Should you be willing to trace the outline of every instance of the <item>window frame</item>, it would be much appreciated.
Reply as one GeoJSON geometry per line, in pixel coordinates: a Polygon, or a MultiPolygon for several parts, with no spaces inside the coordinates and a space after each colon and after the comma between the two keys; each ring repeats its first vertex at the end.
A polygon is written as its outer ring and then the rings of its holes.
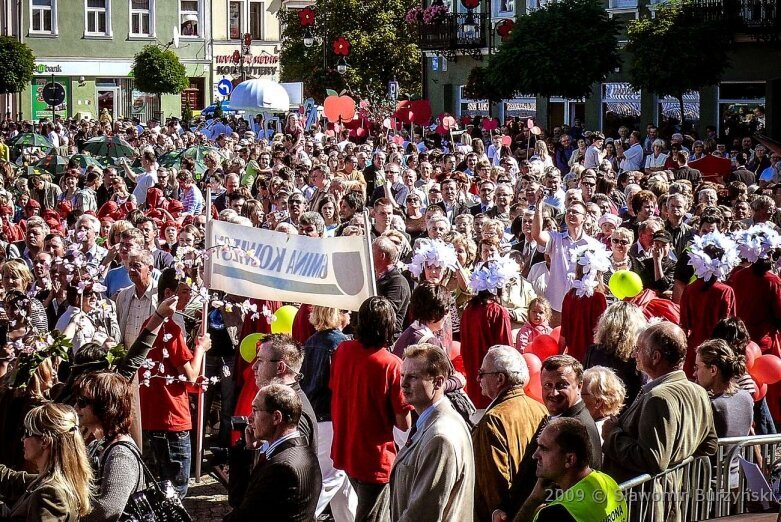
{"type": "Polygon", "coordinates": [[[180,38],[191,39],[204,39],[203,9],[203,0],[178,0],[177,11],[178,9],[178,24],[177,26],[180,30],[180,38]],[[181,27],[183,24],[183,16],[187,14],[194,14],[198,17],[197,24],[197,28],[198,34],[192,35],[186,35],[181,33],[181,27]],[[195,1],[197,4],[197,12],[182,9],[182,2],[186,1],[195,1]]]}
{"type": "Polygon", "coordinates": [[[245,33],[251,33],[253,41],[262,41],[265,36],[264,26],[265,20],[264,12],[265,10],[265,0],[249,0],[246,4],[246,29],[245,33]],[[254,4],[260,6],[260,27],[259,25],[260,33],[258,36],[252,34],[252,6],[254,4]]]}
{"type": "Polygon", "coordinates": [[[50,0],[51,4],[50,6],[34,6],[32,0],[29,1],[30,13],[29,34],[36,35],[58,35],[57,18],[57,0],[50,0]],[[43,29],[37,30],[35,29],[33,24],[36,11],[49,12],[51,18],[50,22],[52,28],[48,31],[43,29]]]}
{"type": "Polygon", "coordinates": [[[128,0],[129,16],[129,20],[128,33],[130,38],[156,38],[155,10],[155,0],[148,0],[149,4],[148,10],[134,9],[132,5],[132,0],[128,0]],[[137,33],[133,32],[134,15],[141,14],[145,12],[149,15],[149,33],[137,33]]]}
{"type": "Polygon", "coordinates": [[[245,0],[229,0],[227,4],[228,9],[227,18],[227,40],[234,41],[241,41],[244,33],[245,33],[246,18],[245,13],[246,10],[245,5],[246,4],[245,0]],[[238,36],[234,38],[231,34],[231,4],[239,4],[239,19],[238,36]]]}
{"type": "Polygon", "coordinates": [[[112,31],[111,8],[111,0],[102,0],[104,3],[104,9],[88,7],[89,0],[84,0],[84,37],[111,38],[113,35],[112,31]],[[90,13],[100,13],[101,11],[104,13],[106,26],[104,32],[93,32],[89,30],[90,13]]]}

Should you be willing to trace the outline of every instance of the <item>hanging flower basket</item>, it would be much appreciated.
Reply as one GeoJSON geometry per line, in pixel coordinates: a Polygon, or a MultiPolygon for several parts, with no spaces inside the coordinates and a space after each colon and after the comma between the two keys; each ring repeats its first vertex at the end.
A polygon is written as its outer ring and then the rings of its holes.
{"type": "Polygon", "coordinates": [[[423,12],[423,24],[435,24],[444,21],[448,13],[448,7],[442,4],[433,4],[425,9],[423,12]]]}
{"type": "Polygon", "coordinates": [[[410,25],[417,25],[418,23],[423,21],[423,15],[424,11],[422,7],[418,6],[414,6],[408,10],[405,16],[405,22],[410,25]]]}

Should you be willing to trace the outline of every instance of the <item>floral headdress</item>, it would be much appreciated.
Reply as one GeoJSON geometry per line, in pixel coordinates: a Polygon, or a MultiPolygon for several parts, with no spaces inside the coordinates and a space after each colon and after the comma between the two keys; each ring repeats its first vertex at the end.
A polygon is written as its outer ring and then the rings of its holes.
{"type": "Polygon", "coordinates": [[[777,249],[781,248],[781,236],[770,226],[766,224],[756,224],[746,230],[735,232],[734,237],[740,257],[752,263],[754,263],[761,259],[768,259],[777,249]]]}
{"type": "Polygon", "coordinates": [[[449,269],[455,269],[457,266],[457,259],[454,247],[438,240],[432,241],[422,241],[420,245],[407,268],[411,274],[418,278],[424,273],[424,266],[436,266],[449,269]]]}
{"type": "Polygon", "coordinates": [[[518,265],[513,261],[505,257],[495,258],[482,263],[473,273],[470,278],[469,287],[474,294],[483,291],[488,291],[496,295],[498,290],[503,288],[514,278],[518,277],[518,265]]]}
{"type": "Polygon", "coordinates": [[[582,267],[582,278],[578,280],[574,274],[570,274],[572,281],[572,286],[576,291],[577,297],[591,297],[598,285],[598,274],[605,272],[609,269],[611,265],[606,248],[600,243],[594,243],[581,246],[570,250],[570,261],[582,267]]]}
{"type": "Polygon", "coordinates": [[[689,251],[689,265],[693,267],[696,277],[702,279],[706,282],[715,277],[720,281],[725,280],[733,269],[740,261],[738,254],[739,246],[727,236],[718,232],[713,232],[702,236],[695,236],[689,251]],[[720,253],[717,258],[712,255],[720,253]]]}

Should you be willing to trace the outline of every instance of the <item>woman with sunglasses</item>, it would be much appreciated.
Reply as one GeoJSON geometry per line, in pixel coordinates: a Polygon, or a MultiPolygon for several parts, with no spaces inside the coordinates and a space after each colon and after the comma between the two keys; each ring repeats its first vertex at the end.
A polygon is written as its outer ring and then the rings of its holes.
{"type": "Polygon", "coordinates": [[[24,418],[24,458],[37,468],[37,474],[15,471],[0,464],[0,492],[6,505],[3,520],[47,521],[47,522],[80,520],[91,511],[90,495],[92,475],[76,413],[70,406],[50,403],[33,408],[24,418]]]}
{"type": "MultiPolygon", "coordinates": [[[[609,257],[611,264],[610,269],[605,272],[604,277],[604,283],[607,285],[611,276],[616,272],[622,270],[636,271],[639,266],[638,262],[628,254],[634,239],[634,233],[630,229],[623,227],[619,227],[615,229],[610,237],[610,252],[609,257]]],[[[609,302],[616,301],[610,293],[607,297],[609,302]]]]}
{"type": "Polygon", "coordinates": [[[96,490],[93,496],[93,510],[81,521],[111,521],[119,518],[130,496],[145,486],[143,469],[138,459],[138,450],[124,444],[135,445],[129,433],[131,425],[131,389],[128,379],[115,372],[87,373],[77,380],[73,389],[76,410],[81,426],[94,440],[86,449],[95,473],[96,490]]]}

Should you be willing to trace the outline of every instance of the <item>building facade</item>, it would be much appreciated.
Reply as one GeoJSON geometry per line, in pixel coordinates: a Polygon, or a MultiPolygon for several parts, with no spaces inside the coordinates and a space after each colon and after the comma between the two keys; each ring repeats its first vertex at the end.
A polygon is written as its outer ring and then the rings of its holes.
{"type": "Polygon", "coordinates": [[[227,99],[228,96],[224,80],[228,80],[234,86],[246,79],[255,78],[265,78],[278,81],[280,68],[280,25],[275,13],[280,6],[269,0],[213,0],[212,5],[212,33],[213,37],[212,74],[210,93],[212,101],[227,99]],[[250,51],[243,54],[242,49],[250,51]],[[248,34],[248,41],[243,41],[248,34]]]}
{"type": "Polygon", "coordinates": [[[142,120],[180,115],[185,104],[189,102],[193,109],[202,108],[211,97],[209,92],[212,60],[210,52],[211,2],[207,0],[23,0],[9,3],[19,5],[13,15],[17,27],[16,36],[31,48],[36,58],[34,79],[17,100],[16,110],[26,119],[52,118],[52,109],[42,100],[41,89],[52,80],[64,87],[65,100],[53,110],[64,118],[88,114],[95,118],[105,110],[114,118],[137,117],[142,120]],[[156,44],[173,48],[186,68],[190,86],[180,95],[156,96],[137,91],[131,70],[135,54],[148,44],[156,44]]]}
{"type": "MultiPolygon", "coordinates": [[[[424,96],[431,100],[433,113],[449,112],[457,116],[471,115],[498,116],[501,122],[514,116],[535,118],[539,123],[550,128],[579,119],[586,128],[600,128],[613,135],[621,124],[644,130],[647,123],[662,125],[669,118],[680,119],[679,101],[636,91],[631,88],[625,68],[619,63],[604,83],[593,86],[591,96],[585,100],[551,99],[529,96],[502,101],[491,108],[486,100],[474,100],[464,97],[463,90],[472,68],[485,65],[486,58],[502,44],[497,30],[504,21],[540,8],[547,0],[482,0],[472,14],[457,0],[443,0],[450,13],[441,23],[421,26],[421,46],[424,52],[424,96]]],[[[781,62],[781,48],[765,41],[781,37],[781,7],[778,3],[759,0],[738,0],[743,23],[732,49],[730,63],[719,85],[685,95],[684,103],[687,122],[693,120],[701,135],[707,125],[714,125],[721,134],[731,118],[751,113],[755,107],[765,107],[767,115],[767,132],[781,135],[781,122],[773,109],[776,103],[781,108],[781,72],[777,64],[781,62]]],[[[652,16],[658,0],[605,0],[605,9],[624,27],[629,20],[642,16],[652,16]]],[[[703,9],[713,8],[714,0],[702,0],[703,9]]],[[[619,37],[619,45],[625,43],[625,37],[619,37]]]]}

